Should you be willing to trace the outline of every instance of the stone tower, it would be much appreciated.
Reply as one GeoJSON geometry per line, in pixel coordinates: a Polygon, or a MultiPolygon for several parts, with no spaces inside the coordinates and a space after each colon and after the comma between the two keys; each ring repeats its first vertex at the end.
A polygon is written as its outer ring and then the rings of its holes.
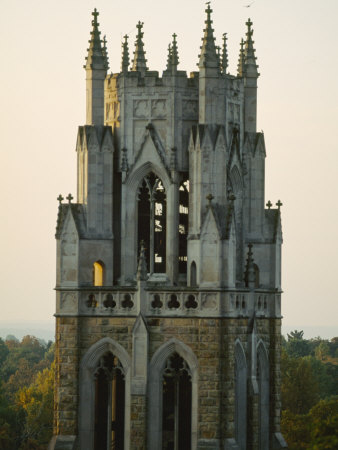
{"type": "Polygon", "coordinates": [[[56,316],[56,378],[54,436],[49,448],[92,450],[196,450],[236,449],[267,450],[287,447],[280,432],[281,259],[282,232],[279,200],[274,209],[270,201],[265,206],[264,171],[266,153],[263,132],[256,132],[257,80],[259,76],[254,49],[252,22],[248,19],[246,37],[241,44],[237,75],[228,74],[227,37],[224,33],[222,49],[216,46],[212,28],[211,9],[208,4],[197,73],[187,74],[179,69],[178,45],[175,33],[168,49],[167,64],[162,76],[148,69],[143,36],[143,23],[138,23],[133,61],[129,57],[128,36],[123,37],[121,73],[109,74],[105,39],[100,39],[98,11],[93,12],[91,39],[85,64],[87,105],[86,124],[79,127],[77,141],[77,201],[70,194],[65,202],[60,195],[56,234],[57,246],[56,316]]]}

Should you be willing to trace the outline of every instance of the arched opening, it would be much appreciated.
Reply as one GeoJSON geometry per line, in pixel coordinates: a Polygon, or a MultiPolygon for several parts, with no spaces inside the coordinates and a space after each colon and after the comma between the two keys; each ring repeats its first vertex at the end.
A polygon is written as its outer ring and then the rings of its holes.
{"type": "Polygon", "coordinates": [[[247,368],[245,355],[242,347],[238,342],[235,347],[235,435],[236,441],[240,450],[246,450],[247,419],[247,368]]]}
{"type": "Polygon", "coordinates": [[[187,450],[191,449],[191,417],[192,391],[191,376],[187,365],[183,358],[176,353],[174,353],[167,359],[162,378],[162,403],[163,407],[162,416],[162,450],[187,450]]]}
{"type": "Polygon", "coordinates": [[[103,286],[104,282],[104,265],[102,261],[95,261],[93,265],[93,285],[96,286],[103,286]]]}
{"type": "Polygon", "coordinates": [[[190,271],[190,286],[192,287],[196,287],[197,285],[197,273],[196,264],[194,260],[191,264],[190,271]]]}
{"type": "Polygon", "coordinates": [[[124,450],[124,433],[125,403],[125,385],[123,369],[117,357],[109,352],[101,357],[94,376],[95,382],[95,403],[94,450],[124,450]]]}
{"type": "Polygon", "coordinates": [[[265,349],[261,343],[258,348],[257,357],[257,367],[258,397],[258,413],[259,435],[259,450],[269,450],[269,416],[270,412],[269,403],[269,399],[270,395],[269,390],[269,365],[268,360],[265,349]]]}
{"type": "Polygon", "coordinates": [[[138,203],[138,249],[140,248],[142,240],[144,242],[147,265],[150,273],[164,273],[166,270],[166,196],[164,187],[162,181],[151,171],[143,180],[139,188],[138,203]]]}
{"type": "Polygon", "coordinates": [[[185,274],[187,271],[187,246],[188,224],[188,218],[189,196],[189,180],[185,179],[181,184],[179,190],[179,273],[185,274]]]}

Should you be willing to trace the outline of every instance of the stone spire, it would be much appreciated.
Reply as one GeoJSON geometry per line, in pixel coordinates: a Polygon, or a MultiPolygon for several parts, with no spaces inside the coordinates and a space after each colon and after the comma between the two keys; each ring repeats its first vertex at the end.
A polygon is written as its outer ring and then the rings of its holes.
{"type": "Polygon", "coordinates": [[[137,25],[138,31],[137,38],[135,42],[134,60],[133,61],[132,71],[137,71],[144,72],[148,70],[146,63],[147,61],[145,58],[145,54],[143,41],[142,39],[144,34],[142,31],[143,26],[143,22],[139,21],[137,25]]]}
{"type": "Polygon", "coordinates": [[[199,68],[219,68],[219,63],[215,43],[215,39],[213,35],[213,32],[211,16],[212,10],[210,7],[210,2],[207,2],[207,8],[205,11],[207,14],[207,18],[205,22],[206,26],[204,30],[204,36],[202,40],[201,52],[199,62],[199,68]]]}
{"type": "Polygon", "coordinates": [[[245,55],[244,54],[244,42],[243,38],[241,39],[240,48],[239,58],[238,62],[237,71],[238,76],[242,77],[243,76],[244,68],[245,55]]]}
{"type": "Polygon", "coordinates": [[[223,34],[223,38],[222,57],[222,70],[223,74],[226,74],[228,66],[228,60],[227,41],[227,33],[225,33],[223,34]]]}
{"type": "Polygon", "coordinates": [[[128,72],[129,68],[130,61],[129,56],[128,37],[127,33],[124,37],[124,41],[122,44],[122,54],[121,71],[124,73],[128,72]]]}
{"type": "Polygon", "coordinates": [[[246,35],[247,36],[245,44],[244,57],[244,77],[251,77],[258,78],[259,75],[258,70],[258,66],[256,62],[255,50],[253,44],[255,43],[252,39],[253,32],[252,27],[252,23],[250,17],[246,23],[248,29],[246,35]]]}
{"type": "Polygon", "coordinates": [[[108,63],[106,50],[105,45],[102,48],[102,42],[100,38],[99,24],[97,18],[99,14],[96,7],[92,13],[94,18],[92,21],[93,28],[91,32],[91,39],[87,42],[89,42],[88,54],[86,58],[86,63],[84,67],[86,69],[101,69],[108,70],[108,63]]]}
{"type": "Polygon", "coordinates": [[[256,281],[256,272],[255,267],[252,250],[252,246],[251,242],[248,246],[249,249],[247,258],[246,267],[244,275],[244,279],[246,287],[251,287],[251,288],[255,287],[256,281]]]}

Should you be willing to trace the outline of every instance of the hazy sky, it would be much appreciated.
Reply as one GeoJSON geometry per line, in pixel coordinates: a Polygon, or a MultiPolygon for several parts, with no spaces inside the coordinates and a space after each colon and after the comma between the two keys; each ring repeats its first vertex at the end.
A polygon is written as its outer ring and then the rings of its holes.
{"type": "MultiPolygon", "coordinates": [[[[111,71],[116,72],[120,70],[121,36],[130,31],[132,48],[135,36],[135,26],[138,20],[144,21],[144,38],[149,69],[163,71],[167,57],[167,47],[173,32],[177,34],[181,70],[195,71],[205,19],[205,3],[199,0],[109,0],[1,0],[0,30],[1,82],[0,118],[1,142],[1,209],[0,230],[1,268],[0,320],[52,320],[55,301],[55,230],[58,193],[75,195],[76,165],[75,145],[78,126],[85,123],[85,72],[83,67],[91,26],[91,12],[96,6],[100,13],[99,20],[102,33],[107,35],[111,71]]],[[[337,30],[338,0],[257,0],[248,8],[244,7],[251,0],[212,0],[215,35],[219,44],[223,32],[228,32],[230,73],[236,73],[240,38],[245,36],[247,17],[254,21],[254,38],[260,73],[258,97],[258,130],[264,129],[267,149],[266,170],[266,201],[282,200],[283,246],[283,312],[285,325],[301,327],[319,325],[338,326],[337,290],[335,283],[338,279],[338,141],[337,136],[338,106],[338,35],[337,30]]]]}

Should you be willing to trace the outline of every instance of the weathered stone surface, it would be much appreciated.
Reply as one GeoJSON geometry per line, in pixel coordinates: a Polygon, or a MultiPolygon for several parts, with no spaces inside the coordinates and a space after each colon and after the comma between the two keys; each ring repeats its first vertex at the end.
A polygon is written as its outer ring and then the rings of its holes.
{"type": "Polygon", "coordinates": [[[107,378],[108,406],[103,407],[113,416],[113,391],[119,372],[124,392],[124,449],[160,450],[162,443],[162,394],[166,365],[174,353],[183,359],[191,388],[191,444],[193,450],[286,448],[280,432],[281,272],[281,250],[282,238],[280,204],[274,209],[264,205],[265,152],[264,135],[256,131],[257,83],[258,75],[249,20],[246,44],[237,76],[226,74],[227,61],[220,63],[214,42],[210,6],[206,6],[207,16],[198,72],[188,75],[178,69],[178,49],[175,35],[163,76],[148,70],[144,56],[142,24],[138,24],[137,50],[132,70],[128,71],[129,62],[127,37],[124,42],[122,73],[107,75],[107,55],[99,37],[97,14],[94,10],[93,28],[86,67],[87,123],[79,128],[76,148],[78,157],[78,197],[76,203],[60,201],[57,226],[56,359],[53,448],[74,448],[78,439],[82,450],[93,450],[95,422],[95,398],[99,398],[103,372],[107,378]],[[92,271],[98,264],[103,270],[99,284],[92,271]],[[115,363],[105,361],[112,354],[115,363]]]}

